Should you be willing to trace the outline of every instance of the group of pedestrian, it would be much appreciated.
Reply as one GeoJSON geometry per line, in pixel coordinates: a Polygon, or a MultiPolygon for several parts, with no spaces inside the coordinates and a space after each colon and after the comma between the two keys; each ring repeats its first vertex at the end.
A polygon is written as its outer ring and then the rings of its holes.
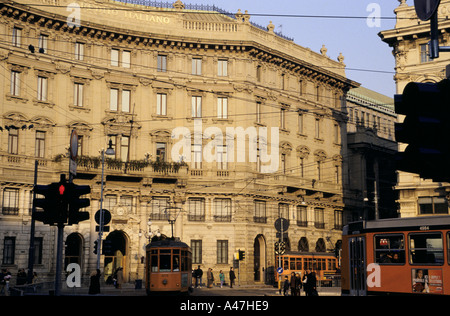
{"type": "MultiPolygon", "coordinates": [[[[0,296],[9,295],[10,288],[10,284],[12,277],[12,276],[11,272],[7,269],[2,269],[0,273],[0,296]]],[[[34,271],[30,281],[28,280],[28,276],[26,271],[24,270],[26,269],[20,268],[17,273],[17,277],[15,285],[35,284],[37,281],[37,273],[35,272],[34,271]]]]}
{"type": "MultiPolygon", "coordinates": [[[[203,271],[200,266],[199,264],[197,268],[197,269],[193,270],[192,274],[195,284],[195,288],[201,288],[203,283],[202,284],[203,271]]],[[[208,268],[207,275],[207,288],[212,288],[214,284],[214,275],[213,270],[212,268],[208,268]]],[[[236,278],[233,268],[234,267],[231,267],[229,272],[230,288],[232,288],[236,278]]],[[[225,275],[222,270],[220,270],[219,275],[220,287],[222,288],[225,283],[225,275]]]]}
{"type": "MultiPolygon", "coordinates": [[[[290,290],[290,296],[301,296],[301,289],[303,288],[306,296],[317,296],[318,294],[316,286],[317,286],[317,280],[314,272],[307,270],[302,279],[299,273],[292,272],[290,279],[286,274],[285,279],[283,286],[283,294],[287,297],[290,290]]],[[[281,287],[280,290],[281,293],[281,287]]]]}

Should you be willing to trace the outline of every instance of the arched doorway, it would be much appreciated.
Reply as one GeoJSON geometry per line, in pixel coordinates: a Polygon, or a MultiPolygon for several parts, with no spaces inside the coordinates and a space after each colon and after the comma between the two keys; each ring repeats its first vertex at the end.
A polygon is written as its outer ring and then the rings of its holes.
{"type": "Polygon", "coordinates": [[[255,238],[254,243],[254,281],[257,282],[265,282],[265,273],[267,268],[266,253],[266,243],[265,239],[263,235],[259,235],[255,238]]]}
{"type": "Polygon", "coordinates": [[[113,231],[106,237],[104,245],[104,278],[107,283],[112,282],[112,279],[115,273],[119,268],[123,269],[124,282],[128,281],[127,257],[128,253],[128,240],[126,234],[122,231],[113,231]],[[106,243],[109,245],[105,247],[106,243]]]}
{"type": "Polygon", "coordinates": [[[72,263],[75,263],[81,266],[82,260],[82,250],[83,240],[82,236],[78,233],[71,233],[71,234],[67,236],[65,243],[65,249],[64,266],[64,270],[65,272],[67,266],[72,263]]]}

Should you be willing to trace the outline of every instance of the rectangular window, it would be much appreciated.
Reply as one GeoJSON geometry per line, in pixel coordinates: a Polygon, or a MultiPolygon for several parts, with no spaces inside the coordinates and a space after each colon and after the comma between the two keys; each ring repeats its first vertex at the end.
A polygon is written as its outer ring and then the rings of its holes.
{"type": "Polygon", "coordinates": [[[267,223],[266,206],[266,202],[264,201],[255,200],[254,203],[255,209],[254,222],[259,223],[267,223]]]}
{"type": "Polygon", "coordinates": [[[15,27],[14,27],[12,31],[12,45],[16,47],[20,47],[21,45],[21,41],[22,29],[15,27]]]}
{"type": "Polygon", "coordinates": [[[39,76],[38,77],[37,95],[37,99],[40,101],[47,101],[47,92],[48,78],[39,76]]]}
{"type": "Polygon", "coordinates": [[[448,202],[446,198],[444,197],[419,197],[418,199],[419,209],[419,213],[420,215],[431,214],[448,214],[448,202]]]}
{"type": "Polygon", "coordinates": [[[374,236],[375,248],[375,259],[377,263],[384,264],[405,264],[405,249],[404,238],[403,234],[385,234],[374,236]]]}
{"type": "Polygon", "coordinates": [[[35,146],[35,157],[42,158],[46,157],[45,156],[45,137],[46,133],[41,131],[37,131],[36,133],[35,146]]]}
{"type": "Polygon", "coordinates": [[[228,76],[228,61],[226,60],[218,60],[218,76],[228,76]]]}
{"type": "Polygon", "coordinates": [[[324,213],[324,209],[320,208],[315,208],[314,210],[315,220],[314,224],[315,228],[323,229],[325,228],[324,213]]]}
{"type": "Polygon", "coordinates": [[[224,145],[219,145],[215,148],[217,148],[217,169],[220,170],[226,170],[228,169],[227,158],[227,147],[224,145]]]}
{"type": "Polygon", "coordinates": [[[191,240],[192,259],[192,263],[195,264],[201,264],[202,262],[202,240],[191,240]]]}
{"type": "Polygon", "coordinates": [[[166,150],[167,144],[162,142],[157,142],[156,145],[156,161],[166,162],[166,150]]]}
{"type": "Polygon", "coordinates": [[[110,110],[113,111],[118,111],[118,104],[119,90],[117,89],[112,88],[111,90],[110,88],[110,110]]]}
{"type": "Polygon", "coordinates": [[[200,96],[192,96],[192,117],[195,118],[201,118],[202,116],[202,97],[200,96]]]}
{"type": "Polygon", "coordinates": [[[219,222],[231,222],[231,213],[232,215],[231,208],[231,199],[227,199],[217,198],[215,199],[214,200],[214,212],[215,210],[214,217],[214,221],[219,222]]]}
{"type": "Polygon", "coordinates": [[[5,188],[3,192],[3,196],[2,213],[4,215],[18,215],[19,211],[19,189],[9,188],[5,188]]]}
{"type": "Polygon", "coordinates": [[[421,44],[420,47],[420,55],[421,63],[424,63],[429,62],[433,60],[429,55],[429,45],[427,44],[421,44]]]}
{"type": "Polygon", "coordinates": [[[42,259],[43,241],[43,237],[35,237],[34,240],[34,264],[42,264],[42,259]]]}
{"type": "Polygon", "coordinates": [[[321,134],[320,125],[320,119],[316,118],[315,121],[315,137],[316,139],[320,139],[321,134]]]}
{"type": "Polygon", "coordinates": [[[123,51],[122,54],[122,67],[125,68],[130,68],[131,60],[131,52],[129,51],[123,51]]]}
{"type": "Polygon", "coordinates": [[[192,165],[191,165],[193,169],[201,169],[202,167],[202,145],[200,144],[193,144],[192,147],[192,165]]]}
{"type": "Polygon", "coordinates": [[[18,154],[18,143],[19,131],[15,129],[10,129],[9,133],[8,134],[8,153],[11,154],[18,154]]]}
{"type": "Polygon", "coordinates": [[[13,265],[15,260],[15,237],[4,237],[3,252],[3,257],[2,264],[7,265],[13,265]]]}
{"type": "Polygon", "coordinates": [[[84,49],[85,45],[84,43],[76,42],[75,45],[75,49],[74,56],[76,60],[80,60],[80,61],[84,60],[84,49]]]}
{"type": "Polygon", "coordinates": [[[83,156],[84,154],[84,136],[82,135],[78,135],[78,148],[77,155],[79,156],[83,156]]]}
{"type": "Polygon", "coordinates": [[[111,49],[111,66],[119,66],[119,52],[121,52],[117,49],[111,49]]]}
{"type": "Polygon", "coordinates": [[[224,97],[219,97],[217,100],[217,118],[222,119],[227,119],[228,117],[227,112],[228,114],[228,98],[224,97]]]}
{"type": "Polygon", "coordinates": [[[297,226],[302,227],[307,227],[307,207],[305,206],[298,205],[297,208],[297,226]]]}
{"type": "Polygon", "coordinates": [[[217,243],[217,264],[227,264],[228,262],[228,241],[226,240],[218,240],[217,243]]]}
{"type": "Polygon", "coordinates": [[[202,59],[200,58],[193,58],[192,61],[192,74],[195,75],[202,75],[202,59]]]}
{"type": "Polygon", "coordinates": [[[168,216],[166,212],[165,211],[166,209],[169,205],[169,198],[165,197],[153,197],[153,198],[151,202],[151,219],[154,220],[168,220],[168,216]]]}
{"type": "Polygon", "coordinates": [[[205,199],[201,198],[189,198],[188,201],[188,220],[191,221],[205,221],[205,199]]]}
{"type": "Polygon", "coordinates": [[[11,79],[10,94],[14,96],[19,96],[20,94],[20,73],[16,71],[11,71],[11,79]]]}
{"type": "Polygon", "coordinates": [[[278,217],[284,218],[289,220],[289,204],[283,203],[279,203],[278,206],[278,217]]]}
{"type": "Polygon", "coordinates": [[[441,233],[411,233],[409,236],[410,264],[422,264],[427,265],[429,264],[442,265],[444,261],[443,240],[441,233]]]}
{"type": "Polygon", "coordinates": [[[84,84],[78,83],[74,83],[74,106],[77,106],[82,107],[83,105],[83,96],[84,84]]]}
{"type": "Polygon", "coordinates": [[[117,195],[106,195],[103,200],[103,208],[105,209],[112,210],[117,204],[117,195]]]}
{"type": "Polygon", "coordinates": [[[123,136],[122,135],[121,140],[120,157],[122,161],[128,161],[129,155],[129,147],[130,137],[128,136],[123,136]]]}
{"type": "Polygon", "coordinates": [[[167,56],[165,55],[158,55],[157,58],[157,71],[160,72],[166,72],[167,70],[167,56]]]}
{"type": "Polygon", "coordinates": [[[122,103],[121,108],[122,112],[130,112],[131,95],[131,91],[129,90],[122,90],[122,103]]]}
{"type": "Polygon", "coordinates": [[[156,114],[164,116],[167,115],[167,94],[163,93],[158,93],[157,96],[157,107],[156,114]]]}

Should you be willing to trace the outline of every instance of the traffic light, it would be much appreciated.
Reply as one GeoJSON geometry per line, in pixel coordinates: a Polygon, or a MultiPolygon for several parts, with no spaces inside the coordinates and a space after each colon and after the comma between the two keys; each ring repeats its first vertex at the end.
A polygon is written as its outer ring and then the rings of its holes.
{"type": "Polygon", "coordinates": [[[238,253],[239,253],[239,257],[238,260],[244,260],[245,258],[245,251],[243,251],[239,250],[238,253]]]}
{"type": "Polygon", "coordinates": [[[34,211],[33,216],[34,220],[42,222],[46,224],[53,224],[54,222],[53,215],[50,214],[53,212],[53,208],[51,204],[52,199],[50,191],[50,185],[34,185],[34,193],[45,196],[42,198],[34,198],[33,203],[36,208],[42,208],[44,211],[34,211]]]}
{"type": "Polygon", "coordinates": [[[35,198],[33,201],[35,207],[39,207],[43,209],[43,211],[35,212],[34,215],[34,219],[50,225],[64,224],[67,221],[68,201],[67,183],[62,179],[59,183],[52,183],[48,185],[36,185],[34,188],[34,193],[44,195],[44,198],[35,198]]]}
{"type": "Polygon", "coordinates": [[[395,112],[406,116],[403,123],[395,123],[395,134],[397,142],[407,144],[406,149],[396,155],[397,169],[403,171],[418,174],[422,177],[432,179],[435,181],[448,181],[450,178],[450,167],[447,162],[450,156],[450,110],[449,106],[450,96],[450,85],[448,80],[444,80],[438,83],[421,83],[411,82],[405,88],[402,95],[395,95],[395,112]]]}
{"type": "Polygon", "coordinates": [[[70,183],[68,188],[70,196],[69,199],[69,204],[68,225],[77,224],[82,221],[90,219],[89,212],[80,212],[80,208],[84,208],[90,205],[90,199],[86,198],[79,198],[83,195],[88,194],[92,191],[91,190],[90,186],[86,185],[77,185],[73,183],[70,183]]]}

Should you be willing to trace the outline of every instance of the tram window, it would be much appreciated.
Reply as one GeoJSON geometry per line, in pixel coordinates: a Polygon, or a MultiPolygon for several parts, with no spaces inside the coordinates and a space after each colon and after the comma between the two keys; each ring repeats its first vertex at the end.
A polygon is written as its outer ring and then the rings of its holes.
{"type": "Polygon", "coordinates": [[[288,258],[284,258],[283,262],[284,260],[284,265],[283,266],[284,270],[288,270],[289,269],[289,265],[288,258]]]}
{"type": "Polygon", "coordinates": [[[404,238],[403,234],[397,234],[395,235],[377,235],[374,237],[375,245],[375,258],[377,263],[384,264],[405,264],[405,253],[404,238]]]}
{"type": "Polygon", "coordinates": [[[295,259],[296,258],[292,257],[290,259],[290,270],[295,270],[295,259]]]}
{"type": "MultiPolygon", "coordinates": [[[[180,271],[180,258],[179,254],[174,254],[173,257],[173,263],[172,268],[173,266],[173,271],[180,271]]],[[[179,252],[178,250],[177,252],[179,252]]],[[[175,253],[175,250],[174,251],[175,253]]]]}
{"type": "Polygon", "coordinates": [[[296,263],[296,270],[302,270],[302,260],[301,258],[297,258],[296,263]]]}
{"type": "Polygon", "coordinates": [[[409,235],[410,251],[410,262],[413,264],[443,264],[444,260],[443,241],[441,233],[413,233],[409,235]]]}
{"type": "Polygon", "coordinates": [[[170,272],[171,270],[171,253],[170,249],[168,250],[161,249],[160,252],[160,272],[170,272]]]}
{"type": "Polygon", "coordinates": [[[447,235],[447,254],[448,264],[450,264],[450,232],[448,232],[447,235]]]}
{"type": "Polygon", "coordinates": [[[152,255],[151,258],[151,272],[158,272],[158,258],[157,253],[156,255],[152,255]]]}

